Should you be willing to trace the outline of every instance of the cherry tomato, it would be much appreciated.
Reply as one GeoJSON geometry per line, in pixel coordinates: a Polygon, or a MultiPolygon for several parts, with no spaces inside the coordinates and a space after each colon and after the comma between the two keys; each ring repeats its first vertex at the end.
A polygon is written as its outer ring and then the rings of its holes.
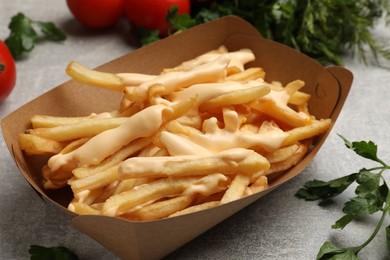
{"type": "Polygon", "coordinates": [[[7,46],[0,40],[0,101],[4,100],[11,92],[13,90],[16,80],[16,68],[14,60],[7,46]]]}
{"type": "Polygon", "coordinates": [[[123,0],[67,0],[68,7],[73,15],[79,22],[87,27],[91,28],[96,29],[106,28],[115,24],[124,13],[124,5],[123,0]]]}
{"type": "Polygon", "coordinates": [[[178,7],[178,14],[188,14],[190,11],[190,0],[124,0],[125,4],[125,11],[127,19],[136,27],[143,27],[149,30],[153,30],[157,29],[160,30],[160,36],[166,36],[170,25],[166,21],[167,10],[172,6],[175,5],[178,7]]]}

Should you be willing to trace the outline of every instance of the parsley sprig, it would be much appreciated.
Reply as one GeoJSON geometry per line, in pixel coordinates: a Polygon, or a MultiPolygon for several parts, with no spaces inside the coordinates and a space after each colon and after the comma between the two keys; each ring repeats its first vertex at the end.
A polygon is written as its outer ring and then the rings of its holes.
{"type": "MultiPolygon", "coordinates": [[[[317,256],[317,260],[338,259],[358,259],[357,254],[370,243],[380,230],[387,215],[390,214],[390,195],[389,188],[383,176],[383,172],[390,170],[390,166],[380,159],[377,155],[377,145],[371,141],[350,142],[344,137],[340,135],[343,140],[346,147],[352,150],[357,154],[362,157],[378,163],[378,166],[371,168],[361,168],[358,172],[328,181],[314,180],[306,182],[303,188],[299,189],[296,195],[300,198],[311,201],[319,200],[321,205],[331,202],[331,200],[347,189],[351,184],[356,183],[355,196],[345,203],[342,210],[344,215],[332,225],[332,229],[342,229],[355,219],[366,214],[373,214],[378,212],[382,212],[381,217],[376,226],[373,232],[365,242],[357,246],[343,248],[335,245],[328,241],[323,244],[317,256]]],[[[390,251],[390,225],[385,228],[388,248],[390,251]]]]}
{"type": "Polygon", "coordinates": [[[15,59],[20,58],[24,53],[29,52],[35,47],[35,44],[44,40],[59,42],[63,41],[67,38],[65,33],[54,24],[55,23],[50,22],[36,21],[29,18],[22,13],[18,13],[12,17],[8,27],[10,30],[10,34],[8,38],[4,41],[10,51],[12,55],[15,59]],[[40,29],[40,34],[36,29],[40,29]]]}
{"type": "Polygon", "coordinates": [[[77,260],[79,259],[77,255],[67,248],[62,246],[54,247],[46,247],[38,245],[31,245],[29,251],[30,256],[30,260],[77,260]]]}
{"type": "MultiPolygon", "coordinates": [[[[382,57],[390,61],[390,48],[375,38],[373,31],[376,24],[383,18],[387,24],[390,24],[390,0],[328,0],[324,1],[302,0],[218,0],[209,5],[194,8],[190,15],[180,15],[175,19],[175,13],[170,10],[167,18],[175,29],[182,31],[195,25],[214,20],[227,15],[236,15],[251,23],[264,37],[282,43],[298,50],[317,60],[324,65],[334,64],[342,66],[344,55],[357,56],[362,63],[383,66],[382,57]]],[[[159,40],[158,33],[154,32],[147,32],[142,34],[144,45],[159,40]]]]}

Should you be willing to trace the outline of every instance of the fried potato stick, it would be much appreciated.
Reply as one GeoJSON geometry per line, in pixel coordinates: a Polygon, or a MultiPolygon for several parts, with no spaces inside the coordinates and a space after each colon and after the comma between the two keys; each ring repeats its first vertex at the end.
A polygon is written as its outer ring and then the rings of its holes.
{"type": "MultiPolygon", "coordinates": [[[[115,216],[120,215],[138,206],[151,201],[155,201],[162,198],[166,197],[175,196],[181,194],[194,183],[198,182],[202,177],[182,177],[178,178],[165,178],[159,179],[150,183],[138,186],[128,191],[120,193],[109,198],[104,204],[102,210],[102,214],[110,216],[115,216]]],[[[217,174],[219,175],[214,175],[218,180],[223,182],[227,179],[221,174],[217,174]]]]}
{"type": "Polygon", "coordinates": [[[120,165],[119,172],[119,178],[121,179],[147,177],[191,176],[211,174],[212,173],[219,172],[225,174],[236,174],[244,172],[249,175],[255,172],[269,168],[269,161],[259,154],[251,150],[239,148],[236,148],[213,154],[203,155],[166,156],[160,157],[139,157],[129,158],[120,165]]]}

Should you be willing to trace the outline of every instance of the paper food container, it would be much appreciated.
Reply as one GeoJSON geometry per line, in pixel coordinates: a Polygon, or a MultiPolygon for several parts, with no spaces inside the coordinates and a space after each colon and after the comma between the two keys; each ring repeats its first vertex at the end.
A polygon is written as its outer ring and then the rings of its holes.
{"type": "MultiPolygon", "coordinates": [[[[48,158],[40,156],[25,157],[18,144],[18,135],[31,127],[30,118],[35,114],[42,114],[62,116],[77,116],[114,110],[118,107],[121,95],[108,90],[92,87],[70,80],[46,93],[18,109],[2,120],[2,129],[6,143],[11,154],[24,177],[44,200],[55,205],[71,217],[73,226],[91,237],[123,259],[154,259],[163,257],[242,209],[298,174],[309,164],[325,140],[330,130],[316,139],[313,148],[300,163],[288,171],[270,180],[270,189],[218,207],[182,216],[155,221],[133,222],[117,218],[102,216],[79,216],[66,209],[72,195],[70,189],[66,188],[50,193],[43,189],[41,183],[41,168],[48,158]]],[[[284,45],[262,38],[254,27],[237,17],[225,17],[219,20],[200,25],[186,31],[137,50],[101,66],[97,69],[109,72],[137,72],[151,74],[159,73],[163,68],[176,66],[182,62],[223,45],[231,51],[249,47],[256,54],[256,60],[248,65],[263,67],[266,72],[266,81],[278,80],[284,84],[297,79],[305,81],[304,91],[312,95],[309,106],[310,112],[318,118],[331,118],[335,122],[341,110],[352,83],[353,76],[348,70],[338,67],[325,68],[312,59],[284,45]]]]}

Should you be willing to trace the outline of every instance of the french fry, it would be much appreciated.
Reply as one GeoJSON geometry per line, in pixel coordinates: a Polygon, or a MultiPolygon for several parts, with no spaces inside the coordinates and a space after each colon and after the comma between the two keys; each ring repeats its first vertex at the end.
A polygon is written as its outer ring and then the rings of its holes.
{"type": "Polygon", "coordinates": [[[153,203],[133,212],[127,214],[125,213],[120,216],[130,220],[137,221],[141,221],[154,220],[166,217],[179,211],[189,206],[193,200],[193,196],[180,196],[160,201],[153,203]]]}
{"type": "Polygon", "coordinates": [[[108,113],[95,114],[89,115],[91,116],[77,117],[64,117],[56,116],[38,115],[34,115],[31,119],[32,127],[35,128],[47,128],[59,126],[63,125],[67,125],[76,124],[86,120],[88,120],[96,118],[109,118],[113,117],[112,113],[108,113]]]}
{"type": "Polygon", "coordinates": [[[269,87],[265,85],[259,85],[261,86],[246,89],[236,90],[227,93],[219,96],[204,103],[199,106],[199,111],[201,112],[208,111],[214,109],[218,107],[234,105],[245,104],[250,102],[256,100],[261,97],[268,94],[270,91],[269,87]]]}
{"type": "Polygon", "coordinates": [[[250,176],[242,174],[237,174],[232,181],[229,187],[226,191],[220,202],[220,204],[224,204],[242,198],[246,187],[249,185],[250,181],[250,176]]]}
{"type": "Polygon", "coordinates": [[[288,131],[287,132],[288,136],[287,137],[284,141],[282,145],[283,146],[287,146],[292,145],[302,140],[308,139],[318,135],[328,130],[332,123],[331,119],[324,119],[320,120],[313,120],[311,124],[304,126],[295,128],[288,131]]]}
{"type": "Polygon", "coordinates": [[[208,209],[215,207],[219,205],[219,201],[211,201],[207,202],[189,207],[186,208],[169,215],[169,217],[174,217],[192,213],[208,209]]]}
{"type": "Polygon", "coordinates": [[[269,169],[265,171],[265,175],[269,175],[276,172],[280,172],[286,170],[290,168],[296,164],[301,160],[308,150],[308,144],[306,143],[300,143],[298,148],[292,155],[288,157],[284,160],[278,162],[272,163],[269,169]]]}
{"type": "Polygon", "coordinates": [[[259,100],[251,102],[249,106],[278,120],[290,126],[294,127],[298,127],[306,125],[310,123],[310,117],[303,116],[289,107],[285,106],[278,105],[274,100],[270,99],[259,99],[259,100]]]}
{"type": "Polygon", "coordinates": [[[220,172],[226,174],[236,174],[244,172],[249,175],[252,173],[267,169],[269,168],[269,163],[264,157],[257,153],[247,149],[237,148],[210,155],[190,155],[178,157],[145,157],[129,158],[120,165],[119,172],[119,178],[121,179],[147,177],[191,176],[211,174],[216,172],[220,172]]]}
{"type": "Polygon", "coordinates": [[[50,128],[37,128],[28,130],[27,133],[34,135],[40,136],[46,138],[57,141],[67,141],[76,139],[84,137],[88,137],[96,135],[109,129],[116,128],[128,119],[124,117],[119,118],[98,118],[87,120],[82,121],[77,123],[67,125],[63,125],[50,128]]]}
{"type": "Polygon", "coordinates": [[[149,97],[149,88],[157,84],[161,84],[164,89],[160,94],[163,95],[167,95],[178,89],[187,87],[191,85],[196,84],[208,82],[216,82],[220,80],[225,77],[225,69],[228,64],[230,60],[229,56],[222,55],[221,57],[212,62],[203,64],[189,71],[169,72],[171,73],[162,74],[153,80],[147,82],[136,87],[125,87],[125,94],[128,99],[134,101],[146,101],[149,97]]]}
{"type": "MultiPolygon", "coordinates": [[[[199,181],[200,177],[182,177],[180,178],[164,178],[148,183],[148,185],[141,185],[134,189],[124,192],[115,195],[111,197],[104,203],[102,211],[104,215],[113,216],[120,215],[140,205],[166,197],[181,194],[189,187],[195,182],[199,181]]],[[[219,180],[221,178],[218,176],[219,180]]]]}
{"type": "Polygon", "coordinates": [[[262,191],[266,189],[268,185],[268,180],[266,176],[260,176],[256,181],[249,186],[253,193],[257,193],[262,191]]]}
{"type": "Polygon", "coordinates": [[[67,65],[66,72],[69,76],[78,81],[92,86],[96,86],[110,89],[121,92],[123,90],[124,84],[121,78],[114,74],[110,73],[102,72],[95,70],[90,69],[87,67],[77,62],[73,61],[67,65]]]}
{"type": "Polygon", "coordinates": [[[227,76],[226,79],[228,81],[244,81],[253,80],[261,78],[264,79],[265,77],[265,72],[262,68],[256,67],[252,67],[254,68],[249,68],[243,71],[241,71],[235,74],[227,76]]]}
{"type": "Polygon", "coordinates": [[[74,192],[76,192],[82,190],[87,190],[87,189],[91,190],[109,185],[113,181],[117,180],[118,172],[118,166],[114,165],[102,171],[81,179],[69,180],[68,184],[69,184],[74,192]]]}
{"type": "Polygon", "coordinates": [[[294,105],[300,105],[307,104],[311,96],[309,96],[311,95],[300,91],[296,91],[291,95],[289,100],[288,103],[294,105]]]}
{"type": "Polygon", "coordinates": [[[100,214],[99,210],[95,209],[92,207],[84,203],[78,202],[71,202],[68,206],[68,208],[69,210],[81,215],[100,215],[100,214]]]}
{"type": "Polygon", "coordinates": [[[33,155],[56,154],[60,152],[65,146],[66,144],[46,138],[34,135],[28,134],[20,134],[18,138],[18,141],[21,148],[21,150],[25,151],[27,155],[33,155]]]}
{"type": "Polygon", "coordinates": [[[73,175],[78,178],[84,178],[93,174],[104,170],[112,166],[117,165],[125,159],[133,155],[151,143],[153,139],[151,136],[146,138],[141,138],[134,141],[123,147],[118,151],[114,154],[108,157],[98,165],[93,165],[88,167],[84,167],[76,168],[72,171],[73,175]]]}
{"type": "Polygon", "coordinates": [[[89,137],[85,137],[83,138],[77,139],[71,142],[64,147],[59,153],[62,154],[66,154],[76,149],[85,143],[90,139],[89,137]]]}
{"type": "Polygon", "coordinates": [[[304,86],[306,84],[301,80],[296,80],[289,83],[285,86],[284,91],[290,96],[291,96],[304,86]]]}
{"type": "Polygon", "coordinates": [[[265,156],[267,159],[271,164],[274,163],[286,160],[289,157],[296,153],[300,147],[296,144],[294,144],[290,146],[283,147],[265,156]]]}

